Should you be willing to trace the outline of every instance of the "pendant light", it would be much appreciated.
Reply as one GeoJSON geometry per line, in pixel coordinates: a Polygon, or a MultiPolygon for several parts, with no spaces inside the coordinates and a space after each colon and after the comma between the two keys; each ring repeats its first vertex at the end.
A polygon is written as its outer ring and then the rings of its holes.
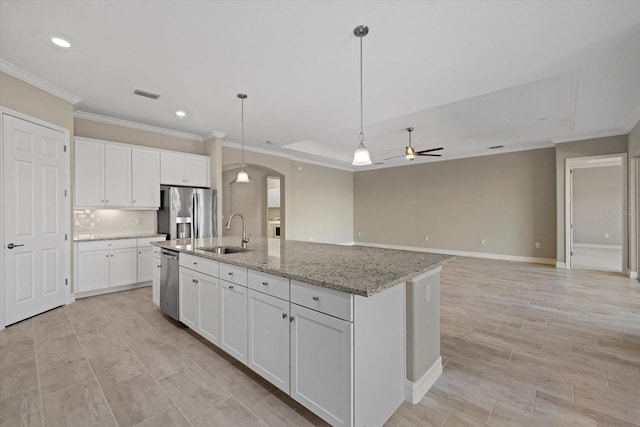
{"type": "Polygon", "coordinates": [[[241,135],[242,143],[242,163],[241,170],[238,172],[237,177],[235,182],[240,183],[249,183],[250,181],[247,173],[244,168],[245,168],[244,157],[244,101],[247,97],[247,95],[240,92],[237,96],[241,101],[241,123],[242,131],[241,135]]]}
{"type": "Polygon", "coordinates": [[[406,146],[405,155],[406,158],[411,161],[415,159],[416,152],[415,151],[412,146],[411,141],[411,134],[414,129],[413,127],[408,127],[406,129],[409,135],[409,144],[410,145],[406,146]]]}
{"type": "Polygon", "coordinates": [[[354,154],[352,165],[359,166],[369,165],[372,163],[369,152],[364,145],[364,140],[365,138],[363,130],[363,89],[362,42],[363,37],[367,35],[369,31],[368,27],[364,25],[360,25],[354,29],[354,35],[360,39],[360,123],[359,144],[354,154]]]}

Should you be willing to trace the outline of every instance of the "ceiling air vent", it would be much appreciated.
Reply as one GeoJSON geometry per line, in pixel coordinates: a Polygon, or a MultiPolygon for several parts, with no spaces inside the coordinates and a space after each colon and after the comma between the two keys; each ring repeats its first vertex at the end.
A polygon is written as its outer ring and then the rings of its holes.
{"type": "Polygon", "coordinates": [[[133,93],[136,95],[152,99],[156,100],[161,96],[158,94],[156,94],[142,90],[138,89],[135,89],[133,93]]]}
{"type": "Polygon", "coordinates": [[[504,148],[504,145],[495,145],[497,146],[492,146],[488,148],[490,149],[495,149],[504,148]]]}

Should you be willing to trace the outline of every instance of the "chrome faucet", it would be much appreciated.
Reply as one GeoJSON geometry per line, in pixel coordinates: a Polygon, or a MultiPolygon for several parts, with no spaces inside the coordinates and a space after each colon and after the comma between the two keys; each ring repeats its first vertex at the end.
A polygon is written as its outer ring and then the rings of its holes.
{"type": "Polygon", "coordinates": [[[249,239],[246,234],[246,225],[244,216],[240,213],[235,212],[231,215],[225,226],[226,229],[229,230],[231,226],[231,222],[232,220],[235,216],[239,216],[242,220],[242,247],[245,248],[248,246],[249,239]]]}

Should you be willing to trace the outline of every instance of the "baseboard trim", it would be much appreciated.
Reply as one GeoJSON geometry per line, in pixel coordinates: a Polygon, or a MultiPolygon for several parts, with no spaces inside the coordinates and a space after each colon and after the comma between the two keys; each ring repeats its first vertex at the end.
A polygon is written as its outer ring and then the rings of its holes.
{"type": "Polygon", "coordinates": [[[443,372],[442,359],[440,356],[429,369],[416,383],[405,379],[405,400],[413,404],[419,403],[443,372]]]}
{"type": "Polygon", "coordinates": [[[556,268],[561,268],[566,269],[567,267],[566,263],[564,262],[556,261],[555,266],[556,264],[556,268]]]}
{"type": "Polygon", "coordinates": [[[353,245],[358,246],[376,247],[388,249],[407,250],[421,252],[427,252],[441,254],[476,258],[491,259],[542,264],[553,265],[557,262],[555,259],[519,256],[479,252],[463,251],[432,248],[427,248],[408,246],[383,244],[379,243],[359,242],[353,242],[353,245]]]}
{"type": "Polygon", "coordinates": [[[92,291],[80,292],[76,292],[74,295],[75,299],[105,294],[121,291],[135,289],[137,288],[151,286],[151,282],[142,282],[140,283],[120,286],[118,287],[101,289],[92,291]]]}
{"type": "Polygon", "coordinates": [[[620,245],[616,245],[596,244],[583,244],[575,243],[574,242],[573,247],[582,248],[587,248],[608,249],[613,249],[622,250],[622,246],[620,245]]]}
{"type": "Polygon", "coordinates": [[[637,271],[629,271],[629,278],[633,279],[637,279],[639,278],[638,273],[637,271]]]}

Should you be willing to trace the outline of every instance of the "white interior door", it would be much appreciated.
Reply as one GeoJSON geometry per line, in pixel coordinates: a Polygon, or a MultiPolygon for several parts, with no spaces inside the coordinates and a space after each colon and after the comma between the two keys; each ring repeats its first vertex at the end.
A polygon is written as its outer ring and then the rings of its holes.
{"type": "Polygon", "coordinates": [[[68,250],[65,240],[66,224],[66,201],[65,197],[67,158],[65,151],[64,133],[8,115],[3,113],[3,180],[4,232],[3,252],[5,269],[4,273],[5,299],[5,325],[11,324],[61,305],[65,303],[65,278],[68,250]]]}

